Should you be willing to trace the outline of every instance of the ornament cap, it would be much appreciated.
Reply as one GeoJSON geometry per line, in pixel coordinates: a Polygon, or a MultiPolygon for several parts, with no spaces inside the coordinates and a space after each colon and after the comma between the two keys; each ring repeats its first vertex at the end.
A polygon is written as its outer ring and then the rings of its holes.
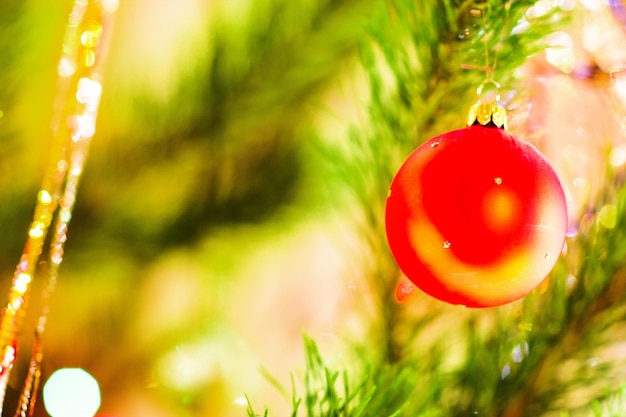
{"type": "Polygon", "coordinates": [[[477,89],[477,101],[471,108],[468,116],[467,123],[468,127],[478,123],[483,126],[492,125],[499,128],[507,129],[506,112],[505,108],[498,104],[500,97],[500,84],[489,78],[481,83],[477,89]]]}
{"type": "Polygon", "coordinates": [[[468,127],[478,123],[483,126],[486,126],[490,124],[494,125],[499,128],[507,129],[506,110],[504,107],[496,103],[490,103],[486,104],[479,101],[472,106],[468,115],[467,124],[468,127]]]}

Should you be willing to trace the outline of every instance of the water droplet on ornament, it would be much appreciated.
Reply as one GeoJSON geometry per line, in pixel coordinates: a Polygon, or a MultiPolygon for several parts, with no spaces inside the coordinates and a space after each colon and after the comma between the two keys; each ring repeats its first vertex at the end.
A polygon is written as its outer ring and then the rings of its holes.
{"type": "Polygon", "coordinates": [[[440,142],[438,141],[434,141],[436,142],[431,143],[430,147],[433,148],[437,148],[435,147],[439,146],[440,142]]]}
{"type": "Polygon", "coordinates": [[[450,248],[451,246],[451,242],[447,240],[443,242],[443,248],[446,249],[450,248]]]}
{"type": "Polygon", "coordinates": [[[501,185],[502,183],[502,178],[500,177],[495,177],[494,179],[494,183],[497,185],[501,185]]]}

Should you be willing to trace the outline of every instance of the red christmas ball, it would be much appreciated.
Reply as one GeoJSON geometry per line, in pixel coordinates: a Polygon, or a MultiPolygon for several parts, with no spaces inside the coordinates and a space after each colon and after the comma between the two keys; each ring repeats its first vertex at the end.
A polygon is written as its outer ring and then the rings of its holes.
{"type": "Polygon", "coordinates": [[[434,297],[449,303],[473,307],[490,307],[504,304],[521,298],[541,283],[553,267],[563,247],[567,218],[565,197],[557,175],[547,160],[531,145],[498,128],[477,125],[439,135],[418,147],[400,168],[392,183],[386,207],[386,230],[390,248],[401,270],[417,287],[434,297]]]}

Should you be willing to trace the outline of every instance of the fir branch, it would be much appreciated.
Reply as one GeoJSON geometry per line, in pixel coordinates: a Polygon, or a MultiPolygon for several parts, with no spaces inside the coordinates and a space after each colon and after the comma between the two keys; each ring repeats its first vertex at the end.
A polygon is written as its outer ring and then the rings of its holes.
{"type": "Polygon", "coordinates": [[[382,347],[381,357],[390,363],[401,361],[405,351],[418,333],[397,331],[407,314],[390,300],[399,273],[386,247],[383,213],[388,187],[397,168],[413,148],[433,135],[446,129],[441,126],[463,126],[464,111],[475,97],[470,93],[484,78],[484,74],[463,70],[461,64],[476,62],[485,56],[485,47],[497,51],[500,57],[496,74],[509,82],[515,69],[538,48],[538,34],[547,32],[544,22],[538,22],[535,29],[532,24],[523,34],[507,36],[532,2],[519,0],[507,3],[511,7],[503,8],[500,1],[471,2],[443,1],[418,3],[408,0],[387,1],[385,10],[375,15],[369,27],[373,42],[363,46],[361,50],[362,63],[369,75],[370,96],[369,113],[371,124],[354,131],[349,136],[349,152],[330,152],[334,177],[343,181],[344,188],[350,191],[364,217],[358,227],[368,247],[366,258],[375,256],[376,262],[370,267],[374,311],[372,336],[376,345],[382,347]],[[479,21],[469,12],[474,9],[485,10],[486,16],[479,21]]]}
{"type": "MultiPolygon", "coordinates": [[[[526,374],[517,379],[511,401],[504,402],[500,416],[531,416],[554,407],[555,403],[588,379],[588,384],[599,379],[604,381],[602,390],[611,385],[611,378],[598,366],[586,375],[582,372],[572,372],[571,378],[559,382],[556,378],[558,369],[569,359],[585,364],[587,358],[579,355],[589,355],[600,343],[604,334],[616,324],[625,320],[626,296],[626,259],[619,252],[626,228],[626,187],[620,184],[616,201],[618,219],[615,227],[608,229],[602,226],[598,215],[590,222],[587,230],[583,229],[577,237],[569,242],[571,254],[566,259],[580,265],[576,271],[564,265],[566,260],[553,272],[550,288],[544,299],[530,298],[525,303],[533,305],[535,312],[529,319],[539,326],[545,326],[541,332],[531,333],[528,342],[537,351],[526,365],[526,374]],[[568,282],[573,275],[578,279],[576,285],[571,291],[567,290],[568,282]],[[618,314],[607,315],[609,310],[618,314]]],[[[594,392],[586,392],[586,398],[590,401],[594,392]]],[[[610,201],[605,198],[599,201],[610,201]]],[[[614,174],[609,178],[616,178],[614,174]]]]}
{"type": "MultiPolygon", "coordinates": [[[[416,347],[423,339],[429,320],[447,310],[440,306],[417,313],[390,301],[399,273],[385,244],[383,212],[389,184],[396,169],[414,147],[450,126],[463,127],[463,111],[474,98],[471,91],[485,78],[485,74],[462,69],[462,64],[493,65],[493,61],[484,62],[485,48],[498,54],[498,62],[494,77],[508,88],[514,84],[513,71],[540,48],[542,36],[555,26],[554,19],[544,18],[535,19],[522,33],[510,33],[534,1],[519,1],[506,2],[509,7],[501,7],[501,1],[468,2],[442,1],[416,4],[413,0],[387,1],[386,13],[377,14],[370,27],[373,43],[362,48],[362,62],[369,75],[371,100],[368,108],[371,124],[351,132],[349,152],[337,153],[333,161],[336,177],[343,180],[345,188],[350,190],[363,216],[357,226],[368,246],[365,258],[375,259],[370,268],[369,276],[372,290],[371,311],[372,329],[365,349],[379,376],[384,367],[409,366],[420,361],[428,363],[429,356],[440,358],[451,353],[444,340],[433,343],[434,349],[429,350],[416,347]],[[470,11],[477,9],[485,12],[479,23],[470,11]]],[[[496,415],[500,403],[507,404],[499,394],[515,396],[502,380],[504,374],[500,362],[511,352],[501,345],[504,336],[493,331],[482,334],[475,331],[476,324],[470,321],[457,329],[466,339],[466,361],[461,369],[447,374],[439,364],[431,364],[427,373],[434,403],[449,402],[443,409],[450,415],[462,415],[473,410],[488,415],[496,415]],[[480,384],[475,384],[478,375],[488,375],[480,384]],[[494,350],[502,350],[494,362],[494,350]]],[[[428,409],[428,405],[420,404],[418,391],[408,390],[401,393],[408,408],[401,415],[419,415],[428,409]]],[[[516,334],[509,327],[518,324],[511,320],[503,320],[501,324],[507,333],[516,334]]],[[[499,318],[497,313],[481,312],[486,317],[499,318]]]]}
{"type": "Polygon", "coordinates": [[[145,94],[135,96],[138,123],[144,126],[140,131],[129,132],[134,138],[94,144],[103,157],[92,162],[86,175],[98,177],[99,193],[84,190],[76,218],[89,219],[102,226],[100,230],[118,237],[140,256],[151,256],[164,246],[193,241],[218,225],[261,222],[299,197],[306,161],[301,144],[307,137],[297,130],[309,122],[305,112],[320,89],[341,69],[344,62],[350,58],[364,32],[362,23],[370,12],[367,0],[312,1],[301,2],[260,0],[251,4],[250,18],[236,30],[218,22],[206,40],[207,57],[200,56],[171,101],[178,104],[163,103],[145,94]],[[139,186],[146,200],[158,201],[170,208],[167,213],[139,207],[133,191],[119,191],[118,182],[139,182],[146,173],[145,160],[149,162],[162,188],[157,190],[139,186]],[[179,184],[172,184],[170,171],[179,166],[187,167],[185,171],[177,170],[177,183],[192,183],[183,194],[179,184]],[[116,160],[124,169],[112,172],[107,161],[116,160]],[[120,206],[134,208],[120,210],[120,206]]]}
{"type": "Polygon", "coordinates": [[[620,417],[626,415],[626,385],[622,385],[619,389],[604,399],[597,399],[592,403],[593,417],[620,417]]]}

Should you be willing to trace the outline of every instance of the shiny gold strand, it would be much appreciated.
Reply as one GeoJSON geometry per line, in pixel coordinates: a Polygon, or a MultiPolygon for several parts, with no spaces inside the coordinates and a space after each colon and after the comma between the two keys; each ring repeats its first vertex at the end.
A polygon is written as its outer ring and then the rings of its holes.
{"type": "Polygon", "coordinates": [[[75,0],[66,28],[61,58],[57,68],[59,79],[57,90],[57,111],[54,116],[50,164],[44,176],[42,187],[38,194],[35,211],[23,252],[15,272],[7,303],[0,324],[0,410],[3,404],[10,372],[16,360],[17,342],[25,312],[24,308],[48,232],[52,225],[53,233],[50,242],[47,281],[44,292],[43,305],[35,331],[35,339],[29,369],[14,417],[32,416],[39,382],[42,356],[42,336],[45,329],[48,313],[47,299],[54,289],[60,265],[63,259],[63,249],[79,182],[91,138],[95,132],[95,123],[102,91],[101,76],[114,14],[118,7],[118,0],[75,0]]]}

